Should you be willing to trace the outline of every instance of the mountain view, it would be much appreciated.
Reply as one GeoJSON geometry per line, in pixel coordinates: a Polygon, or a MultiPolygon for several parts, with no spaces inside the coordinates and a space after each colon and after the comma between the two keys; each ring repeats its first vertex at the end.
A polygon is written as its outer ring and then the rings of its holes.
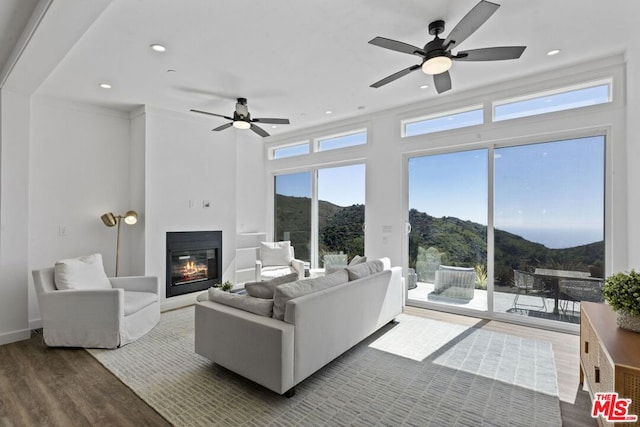
{"type": "MultiPolygon", "coordinates": [[[[409,212],[409,221],[412,227],[409,237],[409,268],[415,268],[419,255],[428,251],[437,254],[442,264],[467,267],[486,266],[487,250],[487,226],[453,217],[434,217],[412,208],[409,212]]],[[[604,241],[562,249],[552,249],[509,232],[496,229],[494,233],[495,239],[495,285],[509,286],[515,269],[531,271],[536,268],[548,268],[583,271],[589,271],[589,266],[603,266],[604,241]]],[[[365,206],[361,204],[342,207],[326,201],[319,201],[319,255],[342,252],[351,257],[364,254],[364,235],[363,230],[365,206]]],[[[297,258],[310,261],[311,198],[276,195],[276,235],[278,239],[289,238],[295,248],[297,258]]]]}

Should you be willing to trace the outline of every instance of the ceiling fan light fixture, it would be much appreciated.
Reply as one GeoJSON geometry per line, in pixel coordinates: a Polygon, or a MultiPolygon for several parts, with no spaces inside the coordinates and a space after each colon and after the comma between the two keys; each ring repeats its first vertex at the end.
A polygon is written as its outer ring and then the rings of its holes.
{"type": "Polygon", "coordinates": [[[242,129],[245,130],[250,128],[251,126],[252,125],[248,122],[243,120],[236,120],[234,121],[233,122],[233,126],[238,129],[242,129]]]}
{"type": "Polygon", "coordinates": [[[436,56],[425,61],[422,65],[422,70],[425,74],[434,75],[440,74],[445,72],[449,70],[452,65],[452,61],[449,57],[445,56],[436,56]]]}

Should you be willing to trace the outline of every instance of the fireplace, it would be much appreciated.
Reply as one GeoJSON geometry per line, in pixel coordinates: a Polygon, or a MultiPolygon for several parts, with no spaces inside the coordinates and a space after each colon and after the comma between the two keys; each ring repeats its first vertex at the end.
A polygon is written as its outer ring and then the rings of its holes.
{"type": "Polygon", "coordinates": [[[167,246],[166,275],[166,298],[204,290],[214,285],[222,282],[222,231],[193,231],[191,232],[167,232],[166,241],[167,246]]]}

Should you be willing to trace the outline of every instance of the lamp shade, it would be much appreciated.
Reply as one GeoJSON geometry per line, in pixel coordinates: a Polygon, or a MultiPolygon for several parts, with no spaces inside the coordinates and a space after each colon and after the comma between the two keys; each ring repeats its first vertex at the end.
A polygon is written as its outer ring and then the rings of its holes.
{"type": "Polygon", "coordinates": [[[116,217],[112,214],[114,213],[109,212],[102,215],[101,218],[103,222],[106,226],[111,227],[115,226],[117,223],[116,217]]]}
{"type": "Polygon", "coordinates": [[[128,210],[124,216],[124,222],[129,225],[132,225],[137,223],[138,216],[136,212],[132,210],[129,211],[128,210]]]}

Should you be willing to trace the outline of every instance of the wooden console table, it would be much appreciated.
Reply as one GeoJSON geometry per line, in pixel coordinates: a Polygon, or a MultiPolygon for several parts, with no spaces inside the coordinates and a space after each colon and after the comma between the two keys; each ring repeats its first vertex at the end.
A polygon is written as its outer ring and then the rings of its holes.
{"type": "MultiPolygon", "coordinates": [[[[587,383],[593,401],[595,392],[617,392],[620,397],[632,399],[628,414],[640,415],[640,334],[624,330],[617,326],[615,313],[607,304],[581,302],[580,351],[580,384],[587,383]]],[[[633,423],[609,423],[598,417],[599,426],[612,426],[616,425],[640,427],[640,421],[633,423]]]]}

